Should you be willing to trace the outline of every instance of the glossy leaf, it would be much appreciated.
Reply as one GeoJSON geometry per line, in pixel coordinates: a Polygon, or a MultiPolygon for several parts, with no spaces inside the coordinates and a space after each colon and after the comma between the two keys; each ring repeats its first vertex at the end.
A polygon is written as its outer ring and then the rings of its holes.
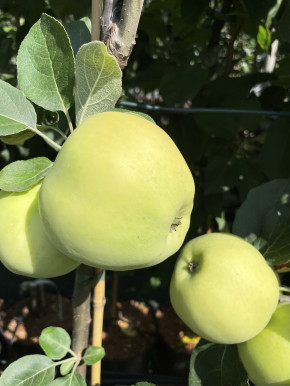
{"type": "Polygon", "coordinates": [[[105,351],[103,347],[91,346],[86,349],[86,350],[83,358],[85,363],[88,365],[92,365],[97,362],[101,360],[105,355],[105,351]]]}
{"type": "Polygon", "coordinates": [[[290,259],[290,245],[288,244],[289,236],[290,206],[290,179],[277,179],[261,185],[250,191],[246,199],[237,212],[233,225],[233,233],[234,233],[246,239],[262,251],[269,264],[273,265],[287,263],[290,259]]]}
{"type": "Polygon", "coordinates": [[[82,45],[87,43],[91,41],[91,23],[90,19],[86,17],[80,20],[74,21],[64,24],[64,26],[69,36],[73,50],[75,56],[82,45]]]}
{"type": "Polygon", "coordinates": [[[205,190],[206,194],[216,194],[228,191],[233,188],[237,188],[239,191],[242,197],[247,197],[246,196],[250,189],[261,184],[264,180],[262,172],[259,169],[257,164],[246,159],[234,156],[224,156],[220,155],[218,156],[212,156],[207,166],[205,174],[205,190]]]}
{"type": "Polygon", "coordinates": [[[48,357],[52,359],[58,360],[63,358],[68,352],[70,348],[71,343],[71,339],[69,335],[63,328],[57,327],[46,327],[42,332],[39,338],[39,343],[42,348],[48,357]]]}
{"type": "Polygon", "coordinates": [[[45,14],[43,14],[40,20],[34,24],[20,46],[17,63],[18,65],[18,81],[21,89],[30,100],[48,110],[55,111],[59,110],[65,112],[73,103],[74,73],[74,60],[72,48],[67,34],[62,24],[52,17],[45,14]]]}
{"type": "Polygon", "coordinates": [[[277,229],[274,235],[271,236],[269,241],[268,246],[263,255],[270,265],[281,265],[289,262],[290,260],[290,216],[285,224],[284,224],[277,229]]]}
{"type": "Polygon", "coordinates": [[[11,135],[22,132],[28,128],[36,128],[36,113],[32,104],[29,102],[21,91],[7,83],[1,80],[0,81],[0,136],[6,136],[11,135]]]}
{"type": "Polygon", "coordinates": [[[26,160],[16,161],[4,167],[0,172],[0,189],[5,190],[3,191],[19,192],[28,190],[37,183],[42,180],[50,168],[53,164],[50,160],[44,157],[39,157],[26,160]]]}
{"type": "Polygon", "coordinates": [[[236,116],[232,114],[225,114],[212,113],[208,114],[198,114],[195,116],[195,120],[199,127],[206,132],[211,135],[218,138],[222,138],[230,140],[234,140],[237,138],[238,132],[240,126],[238,120],[236,116]]]}
{"type": "Polygon", "coordinates": [[[206,82],[208,78],[208,74],[206,70],[196,66],[190,66],[192,67],[185,66],[187,67],[180,67],[168,68],[163,77],[161,81],[160,91],[164,99],[168,103],[181,103],[195,97],[201,88],[206,82]]]}
{"type": "Polygon", "coordinates": [[[71,374],[64,376],[66,377],[58,378],[49,386],[87,386],[87,385],[84,379],[80,374],[77,374],[73,373],[75,374],[71,374]]]}
{"type": "Polygon", "coordinates": [[[290,214],[290,179],[277,179],[258,186],[250,191],[246,199],[237,212],[233,225],[233,233],[247,239],[251,234],[268,240],[278,227],[286,222],[290,214]]]}
{"type": "Polygon", "coordinates": [[[91,5],[91,4],[90,0],[61,0],[63,1],[55,0],[50,0],[49,3],[51,7],[51,8],[57,17],[63,19],[67,16],[73,14],[76,19],[80,18],[90,13],[91,5]]]}
{"type": "Polygon", "coordinates": [[[239,359],[237,349],[235,345],[223,345],[201,341],[197,347],[195,348],[191,357],[190,363],[189,386],[234,386],[241,386],[241,384],[248,385],[247,375],[239,359]]]}
{"type": "Polygon", "coordinates": [[[76,117],[77,126],[91,116],[99,112],[108,111],[113,109],[122,92],[122,82],[121,84],[122,73],[116,61],[112,56],[108,54],[105,46],[103,42],[94,41],[82,46],[78,52],[76,58],[76,88],[75,95],[76,117]]]}
{"type": "Polygon", "coordinates": [[[289,166],[290,162],[290,140],[289,119],[282,118],[275,121],[267,131],[266,139],[264,144],[260,153],[260,158],[263,169],[268,178],[271,179],[285,178],[290,177],[290,170],[289,166]]]}
{"type": "Polygon", "coordinates": [[[278,31],[280,35],[281,39],[288,43],[290,42],[290,25],[289,21],[290,17],[290,3],[288,0],[285,5],[285,8],[281,18],[280,18],[278,26],[278,31]]]}
{"type": "Polygon", "coordinates": [[[25,356],[17,360],[8,366],[2,374],[0,378],[0,386],[20,386],[43,385],[50,385],[54,378],[55,374],[55,365],[53,361],[44,355],[37,355],[31,355],[25,356]]]}

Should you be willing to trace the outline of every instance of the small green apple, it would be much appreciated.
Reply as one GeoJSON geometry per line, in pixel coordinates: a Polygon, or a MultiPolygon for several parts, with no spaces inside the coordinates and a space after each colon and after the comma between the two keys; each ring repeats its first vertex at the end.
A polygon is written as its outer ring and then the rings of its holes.
{"type": "Polygon", "coordinates": [[[45,178],[40,193],[40,211],[48,235],[57,248],[70,257],[91,266],[114,270],[126,270],[147,267],[159,263],[177,251],[182,244],[189,227],[194,195],[194,182],[187,164],[171,138],[158,126],[142,117],[128,113],[118,112],[106,112],[95,115],[83,122],[69,137],[58,154],[55,163],[45,178]]]}
{"type": "Polygon", "coordinates": [[[250,380],[257,386],[290,386],[290,303],[279,304],[268,325],[256,336],[248,341],[238,345],[238,350],[240,358],[248,374],[250,380]]]}
{"type": "Polygon", "coordinates": [[[28,191],[18,193],[0,191],[0,260],[8,269],[14,273],[35,278],[48,278],[63,275],[75,269],[80,264],[75,261],[65,256],[54,247],[49,240],[46,234],[39,214],[38,205],[38,197],[41,184],[37,184],[28,191]]]}
{"type": "Polygon", "coordinates": [[[230,234],[213,233],[198,237],[188,242],[181,251],[176,263],[170,286],[170,296],[173,307],[181,319],[196,333],[207,340],[218,343],[227,344],[239,343],[247,340],[258,334],[268,323],[278,303],[279,293],[279,285],[275,274],[258,250],[241,238],[230,234]]]}

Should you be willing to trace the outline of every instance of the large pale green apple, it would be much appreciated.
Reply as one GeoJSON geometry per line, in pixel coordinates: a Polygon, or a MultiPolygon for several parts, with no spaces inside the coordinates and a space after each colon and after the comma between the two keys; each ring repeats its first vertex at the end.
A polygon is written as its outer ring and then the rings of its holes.
{"type": "Polygon", "coordinates": [[[194,182],[190,171],[180,152],[170,137],[158,126],[142,117],[128,113],[118,112],[104,112],[96,115],[88,119],[75,130],[64,144],[57,157],[54,165],[44,180],[40,194],[40,211],[47,233],[52,241],[63,253],[85,264],[110,270],[126,270],[147,267],[159,263],[177,251],[182,244],[189,227],[194,195],[194,182]]]}
{"type": "Polygon", "coordinates": [[[251,381],[257,386],[290,386],[290,303],[279,304],[268,325],[256,336],[250,340],[238,345],[238,350],[240,358],[246,370],[251,381]]]}
{"type": "Polygon", "coordinates": [[[279,284],[275,274],[258,250],[242,239],[231,234],[214,233],[200,236],[190,241],[183,247],[177,260],[170,284],[170,296],[173,307],[179,316],[193,331],[209,341],[226,344],[231,344],[246,341],[259,333],[268,323],[278,303],[279,293],[279,284]]]}
{"type": "Polygon", "coordinates": [[[75,269],[79,264],[75,261],[67,257],[57,250],[49,240],[46,234],[39,214],[38,203],[38,199],[40,184],[38,184],[29,190],[21,193],[0,191],[0,261],[11,271],[18,274],[35,278],[48,278],[63,275],[75,269]]]}

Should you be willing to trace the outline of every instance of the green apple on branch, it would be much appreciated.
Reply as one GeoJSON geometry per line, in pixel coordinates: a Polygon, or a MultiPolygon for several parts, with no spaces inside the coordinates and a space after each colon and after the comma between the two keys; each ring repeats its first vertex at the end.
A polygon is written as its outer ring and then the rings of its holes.
{"type": "Polygon", "coordinates": [[[12,192],[0,191],[0,260],[8,269],[14,273],[35,278],[49,278],[63,275],[75,269],[80,264],[69,258],[56,249],[49,240],[46,234],[39,214],[38,203],[38,197],[41,184],[39,183],[28,190],[21,192],[12,192]]]}
{"type": "Polygon", "coordinates": [[[267,326],[257,335],[253,338],[245,342],[238,345],[238,350],[240,358],[251,381],[257,386],[290,386],[290,303],[280,303],[267,326]]]}
{"type": "Polygon", "coordinates": [[[157,125],[139,116],[133,114],[113,111],[97,114],[84,121],[69,137],[58,154],[54,164],[44,179],[40,192],[40,211],[45,228],[50,239],[60,251],[79,262],[99,268],[115,270],[126,270],[147,267],[159,263],[177,251],[181,246],[189,227],[194,195],[194,182],[190,171],[180,152],[170,137],[157,125]]]}
{"type": "Polygon", "coordinates": [[[227,344],[233,344],[243,342],[254,337],[266,326],[277,306],[279,297],[279,284],[275,274],[259,251],[245,240],[231,234],[211,233],[196,238],[188,242],[183,248],[180,253],[175,266],[170,285],[170,296],[173,307],[179,316],[195,333],[212,342],[227,344]]]}

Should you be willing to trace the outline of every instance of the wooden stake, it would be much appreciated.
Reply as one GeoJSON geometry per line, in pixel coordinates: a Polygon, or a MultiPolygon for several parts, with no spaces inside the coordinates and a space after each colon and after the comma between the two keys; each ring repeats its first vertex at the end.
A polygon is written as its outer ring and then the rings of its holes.
{"type": "MultiPolygon", "coordinates": [[[[93,305],[93,314],[92,337],[92,345],[100,347],[102,346],[102,340],[103,322],[104,308],[106,300],[105,297],[105,270],[98,269],[96,273],[97,279],[97,283],[94,288],[93,305]]],[[[97,386],[101,384],[101,360],[92,366],[91,373],[91,386],[97,386]]]]}

